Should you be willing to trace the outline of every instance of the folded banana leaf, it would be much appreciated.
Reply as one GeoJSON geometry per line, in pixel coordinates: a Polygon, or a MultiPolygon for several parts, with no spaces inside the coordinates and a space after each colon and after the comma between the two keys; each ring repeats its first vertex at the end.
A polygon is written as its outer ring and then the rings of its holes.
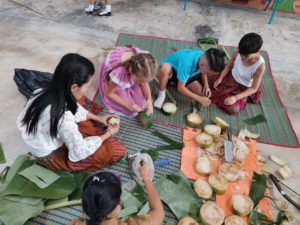
{"type": "Polygon", "coordinates": [[[247,119],[243,121],[246,121],[244,122],[250,125],[255,125],[261,123],[267,122],[267,121],[264,115],[260,114],[259,114],[255,116],[247,119]]]}
{"type": "Polygon", "coordinates": [[[136,183],[135,187],[129,192],[139,201],[143,204],[146,202],[147,202],[147,195],[143,187],[138,183],[136,183]]]}
{"type": "Polygon", "coordinates": [[[124,220],[126,220],[129,216],[138,212],[138,208],[135,206],[132,206],[122,209],[120,213],[118,218],[124,220]]]}
{"type": "Polygon", "coordinates": [[[198,218],[199,209],[202,205],[202,201],[193,190],[189,181],[182,172],[177,172],[179,173],[174,174],[176,178],[175,180],[168,177],[164,176],[155,181],[155,186],[157,190],[162,201],[169,206],[169,207],[176,216],[178,220],[183,217],[188,215],[196,219],[198,218]],[[180,181],[177,176],[181,177],[180,181]]]}
{"type": "Polygon", "coordinates": [[[25,169],[18,173],[20,175],[21,175],[37,185],[39,188],[43,188],[42,189],[47,187],[56,181],[59,177],[58,175],[50,170],[45,168],[38,165],[33,165],[25,169]]]}
{"type": "Polygon", "coordinates": [[[143,215],[147,213],[147,211],[148,213],[150,209],[148,201],[140,210],[137,215],[143,215]]]}
{"type": "Polygon", "coordinates": [[[6,163],[6,159],[4,153],[1,143],[0,144],[0,164],[6,163]]]}
{"type": "Polygon", "coordinates": [[[5,225],[23,225],[28,219],[37,215],[43,211],[44,207],[43,201],[41,201],[35,205],[31,205],[9,200],[2,198],[0,198],[0,221],[5,225]]]}

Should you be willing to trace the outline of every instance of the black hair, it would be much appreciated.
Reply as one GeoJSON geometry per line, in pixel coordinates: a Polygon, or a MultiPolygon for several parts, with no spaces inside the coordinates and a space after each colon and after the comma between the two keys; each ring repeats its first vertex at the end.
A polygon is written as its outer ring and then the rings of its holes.
{"type": "Polygon", "coordinates": [[[46,85],[43,89],[34,95],[38,97],[36,97],[28,108],[22,121],[24,126],[26,124],[26,130],[28,134],[33,133],[34,135],[37,131],[37,126],[40,116],[47,106],[51,106],[50,113],[50,133],[51,137],[56,137],[58,130],[58,125],[59,121],[64,114],[66,110],[70,110],[74,115],[77,110],[77,105],[76,100],[71,91],[71,86],[76,83],[79,87],[88,82],[89,78],[93,75],[95,71],[94,66],[91,61],[84,57],[78,54],[70,53],[63,56],[61,60],[57,66],[54,72],[53,78],[50,83],[46,85]]]}
{"type": "Polygon", "coordinates": [[[225,58],[225,53],[222,51],[218,49],[214,48],[211,48],[207,50],[206,49],[205,54],[208,64],[209,68],[213,71],[216,72],[220,72],[224,69],[225,65],[225,61],[224,56],[225,58]]]}
{"type": "Polygon", "coordinates": [[[238,48],[241,55],[247,55],[258,52],[261,48],[263,43],[263,39],[262,38],[259,34],[255,33],[249,33],[245,35],[244,35],[240,41],[239,44],[238,48]]]}
{"type": "Polygon", "coordinates": [[[113,174],[109,172],[101,172],[96,174],[89,177],[86,181],[83,187],[82,196],[82,207],[84,212],[88,217],[88,225],[98,225],[106,218],[108,214],[112,212],[120,202],[121,194],[122,193],[120,180],[113,174]]]}

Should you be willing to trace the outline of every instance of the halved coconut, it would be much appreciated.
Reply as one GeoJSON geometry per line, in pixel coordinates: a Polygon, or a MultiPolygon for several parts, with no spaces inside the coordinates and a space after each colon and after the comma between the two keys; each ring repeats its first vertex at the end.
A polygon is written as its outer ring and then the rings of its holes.
{"type": "Polygon", "coordinates": [[[191,217],[187,216],[184,217],[178,221],[177,225],[199,225],[198,222],[191,217]]]}
{"type": "Polygon", "coordinates": [[[199,147],[204,148],[209,148],[213,143],[213,137],[210,135],[204,132],[201,133],[196,136],[196,143],[199,147]]]}
{"type": "Polygon", "coordinates": [[[224,225],[246,225],[246,222],[240,217],[236,215],[231,215],[233,216],[230,216],[226,218],[225,219],[224,225]]]}
{"type": "Polygon", "coordinates": [[[198,128],[202,123],[203,119],[199,114],[195,113],[191,113],[187,115],[187,125],[190,127],[194,128],[198,128]]]}
{"type": "Polygon", "coordinates": [[[254,206],[254,204],[250,197],[246,195],[241,194],[237,194],[232,197],[232,204],[233,210],[237,215],[242,216],[246,216],[250,214],[254,206]]]}
{"type": "Polygon", "coordinates": [[[212,164],[210,160],[207,158],[209,157],[201,156],[196,159],[196,168],[195,168],[198,173],[205,175],[210,175],[208,174],[212,173],[212,164]]]}
{"type": "Polygon", "coordinates": [[[173,115],[175,114],[177,110],[177,106],[173,103],[169,102],[165,103],[164,102],[162,109],[163,113],[167,115],[173,115]]]}
{"type": "Polygon", "coordinates": [[[221,134],[221,127],[220,127],[216,125],[207,125],[204,127],[204,131],[208,134],[216,138],[220,136],[221,134]]]}
{"type": "Polygon", "coordinates": [[[115,117],[110,117],[108,120],[108,124],[114,126],[115,125],[119,125],[120,123],[120,119],[115,117]]]}
{"type": "Polygon", "coordinates": [[[214,202],[210,201],[208,201],[201,207],[200,212],[200,217],[202,222],[206,225],[219,225],[223,224],[225,215],[223,209],[214,202]]]}
{"type": "Polygon", "coordinates": [[[228,181],[236,181],[239,177],[239,170],[237,166],[235,164],[231,163],[222,163],[224,164],[220,165],[219,170],[218,170],[220,175],[221,175],[228,181]]]}
{"type": "Polygon", "coordinates": [[[198,196],[202,198],[207,199],[211,198],[213,192],[209,184],[205,180],[199,179],[194,182],[194,189],[198,196]]]}
{"type": "Polygon", "coordinates": [[[227,122],[223,120],[219,117],[215,117],[213,121],[220,127],[222,128],[220,129],[226,129],[230,127],[230,126],[227,122]]]}
{"type": "Polygon", "coordinates": [[[222,175],[218,174],[211,174],[208,179],[208,182],[212,188],[215,193],[220,195],[224,194],[227,190],[228,186],[228,182],[227,181],[222,175]]]}

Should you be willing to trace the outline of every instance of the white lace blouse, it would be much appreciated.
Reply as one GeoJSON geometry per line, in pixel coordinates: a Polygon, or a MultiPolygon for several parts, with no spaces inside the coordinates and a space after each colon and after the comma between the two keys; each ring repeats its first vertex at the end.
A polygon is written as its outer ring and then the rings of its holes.
{"type": "Polygon", "coordinates": [[[27,103],[25,107],[19,115],[17,121],[17,125],[21,133],[23,139],[26,143],[31,149],[32,154],[37,157],[43,157],[48,155],[60,147],[64,144],[66,145],[69,151],[68,153],[68,157],[70,161],[76,162],[86,158],[94,153],[100,147],[102,143],[102,139],[98,136],[94,136],[83,138],[82,134],[79,132],[77,123],[86,120],[86,118],[88,111],[78,104],[78,110],[74,116],[71,111],[66,111],[60,120],[58,124],[58,133],[57,137],[53,138],[50,135],[50,106],[46,107],[46,109],[41,113],[39,121],[37,127],[37,132],[34,134],[28,134],[26,131],[26,127],[22,123],[22,119],[23,119],[28,107],[30,106],[34,98],[31,98],[27,103]]]}

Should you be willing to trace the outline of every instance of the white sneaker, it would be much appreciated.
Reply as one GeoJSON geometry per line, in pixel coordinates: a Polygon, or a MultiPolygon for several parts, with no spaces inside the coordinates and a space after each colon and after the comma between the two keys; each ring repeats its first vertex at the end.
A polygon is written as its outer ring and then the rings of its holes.
{"type": "Polygon", "coordinates": [[[165,100],[165,97],[161,97],[161,96],[157,98],[154,103],[154,107],[160,109],[161,109],[163,104],[165,100]]]}
{"type": "Polygon", "coordinates": [[[92,8],[89,6],[88,6],[83,10],[87,13],[93,13],[93,8],[92,8]]]}

